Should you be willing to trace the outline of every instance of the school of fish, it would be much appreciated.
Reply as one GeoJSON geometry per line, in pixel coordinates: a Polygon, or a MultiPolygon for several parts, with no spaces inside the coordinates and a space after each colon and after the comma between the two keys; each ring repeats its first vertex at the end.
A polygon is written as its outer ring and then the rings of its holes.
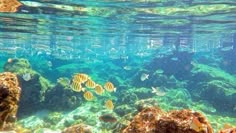
{"type": "MultiPolygon", "coordinates": [[[[96,83],[96,82],[92,80],[90,76],[84,73],[76,73],[72,78],[70,85],[70,87],[73,91],[78,92],[83,92],[83,96],[87,101],[91,101],[95,99],[93,92],[95,92],[96,95],[103,95],[105,92],[106,91],[110,93],[112,92],[116,92],[116,89],[112,82],[108,81],[104,84],[104,86],[101,85],[96,83]]],[[[105,107],[110,110],[112,110],[114,109],[114,105],[112,101],[110,99],[105,102],[105,107]]]]}

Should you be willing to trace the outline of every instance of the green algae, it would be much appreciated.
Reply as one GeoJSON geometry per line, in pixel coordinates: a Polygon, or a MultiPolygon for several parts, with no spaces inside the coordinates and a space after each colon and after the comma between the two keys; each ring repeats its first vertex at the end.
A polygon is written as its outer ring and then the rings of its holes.
{"type": "Polygon", "coordinates": [[[236,94],[235,86],[227,83],[223,81],[219,80],[211,80],[213,81],[209,81],[207,84],[207,87],[204,89],[209,89],[206,91],[211,92],[218,92],[218,93],[223,95],[225,96],[229,96],[235,94],[236,94]]]}
{"type": "Polygon", "coordinates": [[[218,68],[215,68],[207,65],[201,64],[195,64],[194,62],[193,66],[194,66],[192,70],[193,75],[194,74],[201,73],[206,75],[207,77],[208,75],[208,80],[210,79],[214,79],[221,80],[225,82],[234,86],[236,86],[236,77],[218,68]]]}

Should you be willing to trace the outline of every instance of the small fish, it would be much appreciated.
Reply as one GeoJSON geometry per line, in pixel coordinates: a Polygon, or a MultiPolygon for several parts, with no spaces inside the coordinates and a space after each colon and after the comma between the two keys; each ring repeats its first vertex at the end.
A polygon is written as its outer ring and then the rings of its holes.
{"type": "Polygon", "coordinates": [[[89,79],[88,79],[85,84],[86,87],[89,88],[95,88],[96,86],[96,84],[93,80],[89,79]]]}
{"type": "Polygon", "coordinates": [[[116,92],[116,88],[114,87],[113,83],[112,83],[108,81],[108,82],[105,83],[104,88],[109,92],[114,92],[112,91],[116,92]]]}
{"type": "Polygon", "coordinates": [[[197,132],[199,132],[203,130],[203,124],[199,121],[197,117],[192,117],[191,123],[190,124],[190,128],[197,132]]]}
{"type": "Polygon", "coordinates": [[[73,36],[67,36],[66,39],[67,41],[71,41],[73,38],[73,36]]]}
{"type": "Polygon", "coordinates": [[[233,111],[236,111],[236,104],[233,109],[233,111]]]}
{"type": "Polygon", "coordinates": [[[65,87],[69,87],[70,83],[70,80],[68,78],[64,77],[61,77],[57,79],[57,83],[65,87]]]}
{"type": "Polygon", "coordinates": [[[101,115],[99,118],[100,121],[113,123],[117,121],[117,119],[111,114],[103,114],[105,115],[101,115]]]}
{"type": "Polygon", "coordinates": [[[140,80],[143,81],[147,80],[149,78],[149,74],[144,73],[142,74],[141,75],[140,80]]]}
{"type": "Polygon", "coordinates": [[[22,78],[26,81],[27,81],[31,80],[31,76],[30,73],[27,73],[23,74],[22,78]]]}
{"type": "Polygon", "coordinates": [[[90,101],[94,99],[94,98],[93,94],[89,91],[86,91],[83,96],[84,96],[84,98],[88,101],[90,101]]]}
{"type": "Polygon", "coordinates": [[[103,90],[102,86],[97,84],[95,88],[95,93],[98,95],[102,95],[104,92],[104,88],[103,90]]]}
{"type": "Polygon", "coordinates": [[[228,51],[233,50],[234,47],[232,46],[225,46],[227,47],[223,47],[222,46],[221,51],[228,51]]]}
{"type": "Polygon", "coordinates": [[[73,77],[73,80],[77,81],[75,82],[85,83],[89,78],[90,77],[86,74],[81,73],[77,74],[73,77]]]}
{"type": "Polygon", "coordinates": [[[113,100],[107,100],[105,104],[106,108],[110,110],[113,110],[114,109],[114,105],[112,101],[113,100]]]}
{"type": "Polygon", "coordinates": [[[8,63],[12,63],[13,61],[12,57],[11,59],[10,57],[7,61],[8,63]]]}
{"type": "Polygon", "coordinates": [[[79,82],[72,82],[71,87],[73,91],[80,92],[85,90],[79,82]]]}
{"type": "Polygon", "coordinates": [[[165,92],[158,87],[152,87],[152,93],[156,94],[158,96],[163,96],[167,93],[165,92]]]}
{"type": "Polygon", "coordinates": [[[171,60],[174,61],[178,61],[178,58],[176,57],[172,57],[171,60]]]}
{"type": "Polygon", "coordinates": [[[128,71],[132,69],[131,66],[124,66],[123,69],[128,71]]]}
{"type": "Polygon", "coordinates": [[[162,74],[164,71],[161,69],[159,69],[154,72],[157,74],[162,74]]]}
{"type": "Polygon", "coordinates": [[[51,61],[47,61],[47,65],[48,67],[52,67],[52,62],[51,61]]]}

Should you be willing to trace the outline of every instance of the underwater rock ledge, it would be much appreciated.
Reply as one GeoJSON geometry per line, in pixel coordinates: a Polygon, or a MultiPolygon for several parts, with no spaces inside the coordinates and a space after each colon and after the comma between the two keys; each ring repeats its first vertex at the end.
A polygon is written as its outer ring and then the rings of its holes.
{"type": "Polygon", "coordinates": [[[18,103],[20,99],[21,88],[19,87],[19,83],[16,75],[12,73],[8,72],[3,72],[5,73],[0,73],[0,131],[3,130],[12,130],[12,129],[17,118],[16,119],[16,115],[18,108],[18,103]]]}
{"type": "Polygon", "coordinates": [[[134,118],[128,126],[121,132],[124,133],[142,133],[146,132],[151,133],[199,133],[213,133],[213,129],[210,124],[207,120],[205,116],[198,112],[193,111],[188,109],[178,110],[174,110],[167,112],[162,111],[160,108],[150,107],[143,110],[134,117],[134,118]]]}
{"type": "Polygon", "coordinates": [[[19,112],[18,114],[21,118],[21,116],[30,114],[40,109],[42,109],[44,104],[46,91],[52,87],[52,86],[49,81],[36,71],[32,69],[31,65],[27,59],[21,58],[17,58],[11,59],[11,58],[5,63],[4,67],[4,71],[6,72],[10,72],[16,74],[19,80],[19,84],[22,89],[21,94],[21,99],[19,103],[19,112]]]}

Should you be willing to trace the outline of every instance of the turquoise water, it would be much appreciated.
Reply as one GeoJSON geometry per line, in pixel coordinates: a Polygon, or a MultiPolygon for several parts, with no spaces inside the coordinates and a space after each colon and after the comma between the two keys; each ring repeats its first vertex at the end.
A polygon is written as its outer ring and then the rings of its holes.
{"type": "Polygon", "coordinates": [[[27,1],[19,0],[22,4],[15,13],[0,13],[0,72],[9,71],[17,73],[22,91],[18,114],[18,124],[25,128],[38,131],[44,128],[61,130],[74,124],[83,123],[93,127],[94,132],[118,132],[117,123],[103,123],[98,117],[105,113],[112,113],[124,127],[128,124],[122,121],[130,121],[127,116],[137,114],[140,101],[144,100],[145,104],[154,106],[158,105],[165,111],[176,109],[191,109],[202,112],[211,123],[215,131],[219,130],[225,124],[236,126],[236,37],[236,2],[232,0],[216,0],[212,1],[190,0],[175,1],[171,0],[139,0],[135,1],[117,0],[86,1],[82,0],[43,0],[27,1]],[[103,86],[109,81],[113,83],[117,90],[113,92],[106,91],[104,95],[97,95],[95,91],[83,85],[86,90],[93,92],[94,98],[91,102],[83,97],[85,92],[75,92],[71,86],[73,80],[73,76],[77,73],[87,74],[90,79],[103,86]],[[104,105],[106,100],[112,100],[115,108],[110,110],[104,105]],[[9,63],[9,58],[15,61],[9,63]]]}

